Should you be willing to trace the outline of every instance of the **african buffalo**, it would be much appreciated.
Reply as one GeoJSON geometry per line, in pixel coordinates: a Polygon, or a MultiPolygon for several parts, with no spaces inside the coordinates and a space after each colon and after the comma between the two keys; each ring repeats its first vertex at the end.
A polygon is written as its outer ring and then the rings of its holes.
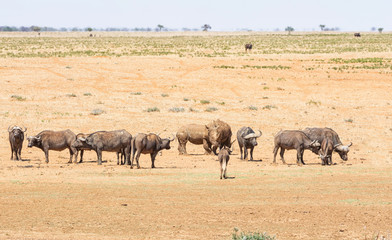
{"type": "Polygon", "coordinates": [[[241,156],[241,160],[243,159],[247,159],[248,153],[248,149],[250,149],[250,160],[253,160],[253,150],[256,145],[257,147],[257,138],[261,136],[263,134],[262,133],[259,129],[259,133],[257,134],[249,127],[243,127],[237,131],[237,140],[239,145],[241,156]],[[243,151],[244,153],[244,158],[243,155],[243,151]],[[244,147],[244,152],[243,150],[244,147]]]}
{"type": "Polygon", "coordinates": [[[102,151],[117,152],[117,158],[119,165],[119,158],[118,153],[124,152],[125,156],[125,160],[128,164],[130,157],[132,135],[124,129],[123,130],[107,131],[101,131],[95,132],[91,134],[84,138],[83,137],[79,138],[75,141],[74,147],[77,148],[85,148],[83,149],[89,148],[97,152],[98,165],[102,165],[102,151]]]}
{"type": "Polygon", "coordinates": [[[70,153],[70,159],[68,163],[72,163],[72,158],[75,153],[75,163],[77,155],[76,157],[77,152],[76,148],[71,145],[76,139],[76,135],[70,130],[68,129],[64,131],[57,131],[45,130],[41,132],[35,136],[30,136],[27,138],[28,142],[28,147],[30,148],[34,146],[41,149],[45,153],[46,163],[50,162],[49,161],[49,150],[61,151],[68,148],[70,153]]]}
{"type": "Polygon", "coordinates": [[[227,167],[232,150],[226,146],[225,146],[219,151],[218,158],[218,159],[220,163],[221,170],[220,175],[220,179],[224,178],[225,179],[227,178],[226,171],[227,171],[227,167]]]}
{"type": "Polygon", "coordinates": [[[210,154],[211,152],[211,144],[208,139],[208,131],[205,125],[193,124],[189,124],[181,127],[177,132],[176,136],[178,140],[179,144],[178,148],[179,152],[179,154],[187,154],[186,147],[186,145],[188,141],[192,143],[197,145],[201,145],[202,143],[204,150],[205,148],[205,154],[210,154]]]}
{"type": "Polygon", "coordinates": [[[216,151],[219,146],[220,149],[224,146],[231,148],[231,140],[232,132],[230,126],[226,123],[218,119],[219,120],[215,120],[206,126],[206,127],[208,131],[208,142],[211,144],[212,148],[211,148],[214,154],[217,155],[216,151]]]}
{"type": "Polygon", "coordinates": [[[359,33],[354,33],[354,37],[361,37],[361,34],[359,33]]]}
{"type": "Polygon", "coordinates": [[[24,139],[24,132],[26,132],[27,128],[24,127],[24,130],[21,129],[23,128],[16,126],[11,127],[10,125],[8,128],[9,136],[9,140],[11,148],[11,160],[13,160],[13,156],[15,155],[16,160],[21,160],[21,152],[24,139]]]}
{"type": "Polygon", "coordinates": [[[278,132],[275,136],[274,141],[275,148],[274,146],[274,158],[273,163],[276,164],[276,156],[280,147],[280,154],[282,162],[285,164],[284,155],[285,150],[296,149],[297,151],[297,165],[305,164],[303,160],[303,154],[305,149],[317,149],[320,147],[320,143],[316,140],[312,141],[304,132],[297,130],[286,130],[278,132]]]}
{"type": "MultiPolygon", "coordinates": [[[[326,137],[329,137],[331,141],[332,139],[333,150],[339,154],[342,160],[346,161],[348,160],[348,156],[347,155],[350,149],[348,148],[353,145],[352,144],[352,143],[346,146],[342,144],[342,143],[338,135],[333,129],[329,128],[306,128],[303,132],[310,137],[311,140],[316,140],[321,143],[323,142],[326,137]]],[[[319,149],[315,149],[314,153],[319,154],[320,147],[319,149]]],[[[332,155],[331,157],[331,163],[332,161],[332,155]]]]}
{"type": "Polygon", "coordinates": [[[253,46],[252,47],[252,43],[247,43],[249,44],[245,44],[245,49],[246,53],[248,50],[251,51],[253,46]]]}
{"type": "MultiPolygon", "coordinates": [[[[80,150],[80,158],[79,163],[82,163],[83,161],[84,150],[85,151],[89,151],[93,148],[84,141],[80,141],[80,137],[81,138],[86,138],[91,134],[88,134],[80,133],[76,135],[76,139],[79,140],[74,142],[73,145],[78,151],[78,154],[80,150]]],[[[120,163],[120,158],[119,154],[121,153],[121,161],[121,165],[124,165],[126,160],[125,157],[125,149],[121,149],[121,151],[122,152],[117,152],[117,165],[119,165],[120,163]]]]}
{"type": "Polygon", "coordinates": [[[163,138],[163,139],[156,134],[152,133],[147,134],[141,133],[139,133],[132,141],[132,155],[131,168],[133,168],[133,162],[136,152],[136,158],[137,168],[140,168],[139,161],[139,160],[141,153],[146,154],[150,154],[152,163],[151,168],[155,168],[155,164],[154,164],[156,156],[158,152],[164,149],[170,150],[170,142],[174,140],[174,136],[171,138],[163,138]]]}

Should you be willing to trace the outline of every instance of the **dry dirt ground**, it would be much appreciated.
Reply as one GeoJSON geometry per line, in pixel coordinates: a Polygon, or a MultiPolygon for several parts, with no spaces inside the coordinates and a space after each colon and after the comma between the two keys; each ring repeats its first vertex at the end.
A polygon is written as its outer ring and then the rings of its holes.
{"type": "MultiPolygon", "coordinates": [[[[121,57],[8,58],[0,58],[0,124],[3,130],[0,136],[0,239],[230,239],[234,228],[247,232],[266,232],[280,239],[367,239],[378,232],[385,236],[392,230],[392,113],[392,75],[375,70],[341,71],[328,71],[328,61],[338,54],[288,54],[278,55],[249,54],[244,56],[234,57],[127,56],[121,57]],[[14,124],[26,125],[29,137],[45,129],[60,130],[69,128],[76,133],[103,130],[125,129],[134,135],[139,132],[159,132],[164,137],[176,132],[181,125],[189,123],[207,123],[218,118],[230,124],[234,135],[241,126],[249,126],[264,132],[254,153],[255,161],[241,161],[237,144],[228,166],[229,179],[220,181],[218,157],[202,155],[203,147],[188,144],[188,156],[178,156],[178,142],[174,141],[170,150],[157,157],[156,169],[152,169],[148,154],[141,157],[141,169],[131,169],[127,166],[117,166],[115,153],[103,153],[104,164],[98,167],[95,152],[85,152],[85,162],[81,164],[67,164],[69,152],[50,152],[50,162],[45,165],[43,152],[36,148],[28,148],[25,141],[22,152],[23,161],[10,161],[7,127],[14,124]],[[343,143],[353,142],[347,163],[342,161],[337,154],[333,155],[334,166],[323,166],[315,154],[306,151],[304,158],[307,165],[300,167],[295,165],[295,151],[288,151],[285,155],[288,165],[283,165],[278,158],[278,165],[272,165],[273,135],[282,129],[301,129],[312,126],[330,127],[338,132],[343,143]],[[288,66],[283,69],[248,67],[243,66],[288,66]],[[90,114],[95,108],[105,112],[99,115],[90,114]],[[184,112],[172,112],[171,108],[184,108],[184,112]],[[159,112],[147,112],[148,108],[158,107],[159,112]],[[209,112],[204,110],[215,106],[216,111],[209,112]],[[209,100],[210,104],[201,104],[200,100],[209,100]],[[313,70],[315,65],[322,66],[313,70]]],[[[392,58],[392,53],[353,53],[339,54],[340,58],[349,59],[373,57],[392,58]]]]}

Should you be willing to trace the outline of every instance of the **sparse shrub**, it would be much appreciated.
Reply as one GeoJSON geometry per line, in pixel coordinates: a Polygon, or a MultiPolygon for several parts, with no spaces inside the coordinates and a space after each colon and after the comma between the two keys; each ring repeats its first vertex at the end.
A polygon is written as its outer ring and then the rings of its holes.
{"type": "Polygon", "coordinates": [[[19,101],[25,101],[26,99],[27,98],[17,95],[12,95],[11,98],[12,99],[19,101]]]}
{"type": "Polygon", "coordinates": [[[253,233],[245,233],[243,232],[239,233],[237,228],[234,228],[234,232],[232,235],[232,240],[274,240],[275,238],[275,236],[269,236],[266,232],[262,233],[257,232],[253,233]]]}
{"type": "Polygon", "coordinates": [[[349,123],[353,123],[353,119],[349,118],[351,119],[345,119],[344,121],[349,123]]]}
{"type": "Polygon", "coordinates": [[[208,104],[211,102],[208,100],[200,100],[200,103],[203,104],[208,104]]]}
{"type": "Polygon", "coordinates": [[[90,114],[93,115],[100,115],[104,113],[105,113],[105,111],[101,109],[93,109],[90,114]]]}
{"type": "Polygon", "coordinates": [[[214,107],[210,107],[205,110],[207,112],[213,112],[218,110],[218,108],[214,107]]]}
{"type": "Polygon", "coordinates": [[[65,96],[70,97],[77,97],[77,95],[73,93],[72,94],[68,94],[65,96]]]}
{"type": "Polygon", "coordinates": [[[262,99],[269,99],[269,97],[265,96],[263,96],[262,99]]]}
{"type": "Polygon", "coordinates": [[[189,109],[190,112],[200,112],[198,110],[191,107],[189,109]]]}
{"type": "Polygon", "coordinates": [[[268,90],[270,88],[266,86],[262,88],[265,90],[268,90]]]}
{"type": "Polygon", "coordinates": [[[174,108],[170,108],[169,111],[170,112],[183,112],[186,110],[182,107],[178,108],[179,107],[172,107],[174,108]]]}
{"type": "Polygon", "coordinates": [[[321,105],[321,102],[320,101],[310,100],[305,104],[309,105],[313,105],[317,106],[321,105]]]}
{"type": "Polygon", "coordinates": [[[258,107],[251,105],[247,108],[250,110],[254,110],[257,111],[258,109],[258,107]]]}
{"type": "Polygon", "coordinates": [[[129,94],[134,95],[142,95],[142,93],[140,92],[132,92],[129,94]]]}
{"type": "Polygon", "coordinates": [[[225,102],[215,102],[220,105],[225,105],[225,102]]]}
{"type": "Polygon", "coordinates": [[[92,94],[90,93],[85,93],[82,95],[87,96],[92,96],[92,94]]]}
{"type": "Polygon", "coordinates": [[[73,67],[69,66],[66,66],[66,69],[71,69],[73,67]]]}
{"type": "Polygon", "coordinates": [[[160,109],[156,107],[152,107],[154,108],[149,108],[145,111],[148,112],[160,112],[160,109]]]}
{"type": "Polygon", "coordinates": [[[280,87],[278,87],[277,90],[282,91],[286,90],[280,87]]]}
{"type": "Polygon", "coordinates": [[[223,65],[219,66],[213,66],[213,68],[218,68],[229,69],[233,69],[236,67],[232,66],[223,65]]]}
{"type": "Polygon", "coordinates": [[[270,110],[274,108],[278,108],[274,105],[267,105],[262,108],[263,110],[266,109],[270,110]]]}
{"type": "Polygon", "coordinates": [[[161,94],[162,97],[168,97],[169,95],[165,93],[161,94]]]}
{"type": "Polygon", "coordinates": [[[191,100],[187,98],[183,98],[183,101],[189,101],[191,100]]]}

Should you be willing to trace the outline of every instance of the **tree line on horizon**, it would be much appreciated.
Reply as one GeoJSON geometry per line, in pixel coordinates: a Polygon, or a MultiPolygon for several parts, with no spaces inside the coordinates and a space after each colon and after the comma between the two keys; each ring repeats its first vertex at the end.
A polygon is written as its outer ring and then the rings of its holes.
{"type": "MultiPolygon", "coordinates": [[[[155,32],[164,31],[168,32],[173,31],[207,31],[212,28],[209,24],[205,24],[200,27],[202,28],[186,28],[186,27],[179,29],[172,29],[164,27],[162,24],[158,24],[155,28],[148,27],[144,27],[126,28],[127,27],[119,28],[114,27],[102,28],[93,28],[89,27],[83,28],[74,27],[70,28],[63,27],[59,28],[49,27],[43,27],[31,25],[30,27],[24,26],[17,27],[13,26],[0,26],[0,32],[80,32],[89,31],[87,32],[96,31],[105,31],[109,32],[113,31],[128,32],[148,32],[157,31],[155,32]]],[[[321,31],[340,31],[340,27],[336,27],[328,28],[325,24],[320,24],[319,27],[321,31]]],[[[369,30],[373,31],[377,30],[380,34],[385,29],[381,27],[377,28],[373,27],[369,30]]],[[[293,27],[289,26],[283,30],[288,32],[289,34],[293,31],[295,31],[293,27]]],[[[236,31],[253,31],[250,29],[243,28],[236,31]]],[[[277,28],[272,31],[278,32],[282,29],[277,28]]]]}

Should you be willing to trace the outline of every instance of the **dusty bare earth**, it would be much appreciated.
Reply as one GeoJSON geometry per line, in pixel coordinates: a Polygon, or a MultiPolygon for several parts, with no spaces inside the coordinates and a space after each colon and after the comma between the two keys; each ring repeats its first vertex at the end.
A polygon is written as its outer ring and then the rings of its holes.
{"type": "MultiPolygon", "coordinates": [[[[392,70],[366,69],[336,71],[330,68],[340,65],[329,61],[334,58],[352,59],[363,58],[392,59],[392,52],[366,52],[295,54],[261,54],[256,52],[250,54],[222,57],[136,56],[26,57],[0,57],[0,125],[3,130],[0,136],[0,239],[230,239],[234,227],[246,232],[266,232],[280,239],[366,239],[378,233],[385,236],[392,231],[392,113],[392,70]],[[172,148],[156,158],[156,169],[150,169],[151,162],[146,154],[141,157],[141,169],[131,169],[127,166],[117,166],[115,153],[103,153],[103,166],[97,166],[95,152],[85,152],[85,162],[81,164],[67,164],[69,152],[50,152],[50,163],[45,165],[43,152],[36,148],[27,148],[26,141],[22,151],[23,162],[10,161],[7,127],[14,124],[24,125],[28,128],[27,135],[33,135],[45,129],[59,130],[70,129],[76,133],[103,130],[125,129],[134,135],[139,132],[159,132],[164,137],[176,132],[181,125],[189,123],[206,123],[218,118],[230,124],[234,134],[242,125],[262,130],[263,134],[254,153],[256,161],[240,161],[237,144],[229,163],[227,180],[219,180],[219,164],[214,156],[206,156],[201,146],[188,145],[189,156],[178,156],[177,141],[172,143],[172,148]],[[272,165],[273,135],[282,129],[300,129],[313,126],[330,127],[338,132],[343,143],[353,142],[347,163],[342,161],[337,154],[333,155],[334,166],[321,166],[321,161],[312,152],[306,152],[304,158],[307,165],[302,167],[295,166],[295,151],[286,152],[287,165],[272,165]],[[260,68],[247,66],[284,66],[289,68],[260,68]],[[90,114],[95,108],[105,112],[99,115],[90,114]],[[171,108],[184,108],[184,112],[172,112],[171,108]],[[158,107],[159,112],[148,112],[147,109],[158,107]],[[215,106],[216,111],[209,112],[204,110],[215,106]],[[200,100],[208,100],[210,104],[201,104],[200,100]]],[[[238,51],[243,51],[241,44],[238,51]]]]}

